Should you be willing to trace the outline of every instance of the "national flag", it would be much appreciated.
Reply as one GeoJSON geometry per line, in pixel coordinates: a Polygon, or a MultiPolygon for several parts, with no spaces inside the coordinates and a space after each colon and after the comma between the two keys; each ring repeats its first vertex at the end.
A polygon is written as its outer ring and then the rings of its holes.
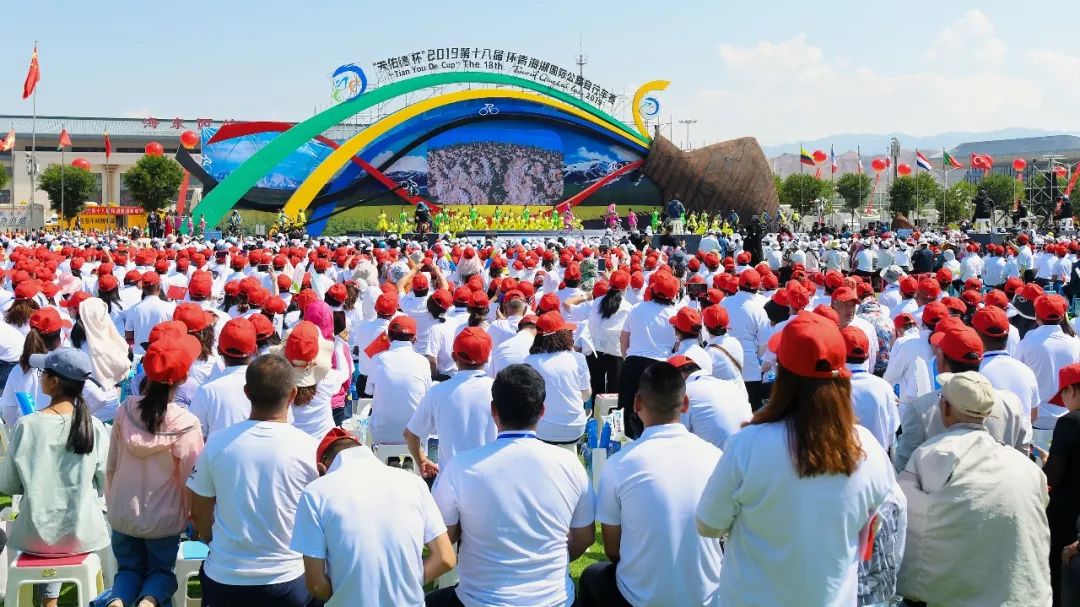
{"type": "Polygon", "coordinates": [[[72,143],[68,133],[65,128],[62,128],[59,138],[58,147],[58,151],[66,147],[71,147],[72,143]]]}
{"type": "Polygon", "coordinates": [[[3,142],[0,146],[0,151],[6,152],[10,151],[14,148],[15,142],[15,131],[13,127],[7,135],[3,142]]]}
{"type": "Polygon", "coordinates": [[[943,168],[952,168],[957,169],[964,168],[962,164],[946,151],[943,150],[943,168]]]}
{"type": "Polygon", "coordinates": [[[40,70],[36,43],[35,45],[27,76],[24,82],[24,88],[22,97],[24,100],[28,98],[33,94],[37,84],[40,80],[40,70]]]}
{"type": "Polygon", "coordinates": [[[803,164],[813,166],[815,165],[812,154],[800,145],[800,162],[803,164]]]}
{"type": "Polygon", "coordinates": [[[831,169],[831,173],[834,174],[838,172],[839,168],[838,162],[835,156],[834,150],[833,146],[830,146],[831,169]]]}
{"type": "Polygon", "coordinates": [[[105,155],[107,161],[111,155],[112,151],[111,139],[110,138],[107,129],[104,133],[104,141],[105,155]]]}
{"type": "Polygon", "coordinates": [[[917,167],[927,171],[932,171],[932,166],[928,158],[916,149],[916,163],[917,167]]]}

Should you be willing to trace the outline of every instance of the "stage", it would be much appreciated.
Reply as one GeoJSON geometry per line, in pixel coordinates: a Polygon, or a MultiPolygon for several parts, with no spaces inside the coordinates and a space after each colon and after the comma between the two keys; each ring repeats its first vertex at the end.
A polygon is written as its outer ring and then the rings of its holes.
{"type": "MultiPolygon", "coordinates": [[[[584,240],[591,246],[596,246],[606,236],[606,231],[598,229],[586,229],[569,231],[466,231],[452,236],[451,240],[464,239],[478,243],[488,241],[522,243],[555,241],[561,239],[575,241],[584,240]]],[[[652,243],[653,247],[662,246],[675,246],[679,240],[685,243],[685,251],[693,255],[697,252],[702,236],[697,234],[687,234],[675,236],[662,234],[653,238],[652,243]]],[[[386,241],[389,235],[378,232],[363,231],[347,233],[348,238],[363,238],[379,241],[386,241]]],[[[438,234],[419,235],[406,233],[398,237],[407,241],[421,238],[426,241],[429,247],[435,244],[438,234]]],[[[612,239],[614,246],[631,237],[629,233],[621,232],[612,239]]]]}

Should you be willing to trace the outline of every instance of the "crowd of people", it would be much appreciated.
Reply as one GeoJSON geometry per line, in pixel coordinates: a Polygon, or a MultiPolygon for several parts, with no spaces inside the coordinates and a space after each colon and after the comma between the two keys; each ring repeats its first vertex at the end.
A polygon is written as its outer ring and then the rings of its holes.
{"type": "Polygon", "coordinates": [[[563,192],[563,152],[541,147],[497,142],[472,142],[452,144],[428,151],[428,172],[429,195],[442,204],[490,205],[495,204],[544,205],[560,198],[563,192]]]}
{"type": "MultiPolygon", "coordinates": [[[[8,450],[0,466],[0,491],[18,499],[8,547],[47,558],[112,549],[116,578],[94,605],[151,607],[168,604],[178,585],[173,570],[180,541],[204,541],[210,548],[199,577],[207,607],[262,605],[634,605],[1080,605],[1080,472],[1080,342],[1069,315],[1080,276],[1077,241],[1026,232],[986,245],[957,232],[893,233],[870,230],[845,236],[708,234],[696,252],[633,238],[436,239],[432,242],[341,238],[208,240],[182,236],[137,240],[69,234],[10,234],[0,238],[0,411],[8,450]],[[581,458],[592,409],[613,394],[626,437],[600,467],[581,458]],[[605,560],[589,565],[575,583],[568,570],[595,542],[598,525],[605,560]],[[398,455],[390,466],[378,454],[391,446],[398,455]],[[431,584],[453,570],[457,584],[431,584]]],[[[59,583],[37,586],[43,605],[56,606],[59,583]]]]}

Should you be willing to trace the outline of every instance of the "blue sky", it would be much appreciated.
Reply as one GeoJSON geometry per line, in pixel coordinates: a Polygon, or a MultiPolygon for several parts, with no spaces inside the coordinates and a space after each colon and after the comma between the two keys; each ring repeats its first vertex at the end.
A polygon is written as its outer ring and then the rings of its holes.
{"type": "MultiPolygon", "coordinates": [[[[19,99],[33,41],[39,40],[43,77],[38,96],[38,114],[298,120],[327,104],[330,70],[348,61],[367,66],[375,59],[438,46],[479,46],[521,51],[572,68],[581,34],[588,57],[587,76],[627,95],[648,79],[667,78],[674,84],[661,96],[663,120],[697,119],[690,137],[695,145],[750,134],[766,145],[845,132],[906,132],[922,135],[951,130],[985,130],[1016,126],[1078,131],[1071,107],[1080,95],[1080,37],[1075,36],[1080,3],[1068,2],[1034,10],[1016,2],[830,2],[602,1],[485,2],[481,1],[344,2],[339,0],[279,1],[223,0],[165,4],[119,0],[88,2],[37,1],[5,3],[0,113],[30,113],[30,104],[19,99]]],[[[676,124],[675,141],[685,140],[685,129],[676,124]]]]}

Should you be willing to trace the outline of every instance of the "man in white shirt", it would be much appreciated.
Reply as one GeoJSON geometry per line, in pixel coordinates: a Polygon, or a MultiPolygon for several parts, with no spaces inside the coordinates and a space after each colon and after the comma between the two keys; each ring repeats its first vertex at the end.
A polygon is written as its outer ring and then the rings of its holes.
{"type": "Polygon", "coordinates": [[[489,374],[493,377],[503,369],[514,364],[524,364],[525,359],[529,354],[537,332],[536,325],[538,318],[534,315],[530,314],[522,317],[519,321],[517,327],[517,333],[494,348],[489,367],[489,374]]]}
{"type": "Polygon", "coordinates": [[[850,325],[858,328],[866,335],[869,346],[869,360],[873,361],[877,360],[878,343],[877,332],[871,323],[863,318],[855,315],[859,302],[856,291],[850,287],[845,286],[835,290],[832,295],[831,306],[839,315],[839,327],[842,329],[850,325]]]}
{"type": "Polygon", "coordinates": [[[938,323],[949,315],[948,309],[940,302],[930,302],[923,309],[920,317],[922,328],[918,337],[897,341],[890,353],[890,359],[882,378],[892,386],[899,385],[899,401],[903,407],[912,402],[920,396],[933,390],[933,380],[932,363],[934,356],[929,344],[929,337],[938,323]]]}
{"type": "Polygon", "coordinates": [[[1035,300],[1034,309],[1037,325],[1023,336],[1017,347],[1015,357],[1033,370],[1039,386],[1040,398],[1037,418],[1033,423],[1036,444],[1044,449],[1048,446],[1050,436],[1058,418],[1068,412],[1065,408],[1048,402],[1058,391],[1058,369],[1080,360],[1080,339],[1065,334],[1059,325],[1068,310],[1068,302],[1060,295],[1043,295],[1035,300]]]}
{"type": "Polygon", "coordinates": [[[492,378],[484,371],[491,353],[492,343],[490,336],[479,327],[466,327],[454,340],[453,354],[458,370],[449,379],[434,386],[426,392],[405,429],[404,438],[424,478],[432,478],[451,461],[456,453],[480,447],[495,440],[497,432],[490,410],[492,378]],[[427,439],[432,435],[439,436],[437,462],[431,462],[426,453],[427,439]]]}
{"type": "Polygon", "coordinates": [[[594,541],[593,498],[588,477],[575,453],[536,439],[535,428],[544,411],[545,387],[541,375],[527,365],[513,365],[498,373],[492,387],[491,413],[499,430],[497,441],[476,449],[459,453],[442,471],[432,493],[446,523],[452,541],[460,540],[458,571],[460,579],[458,586],[440,589],[427,596],[426,607],[459,606],[542,605],[568,607],[574,603],[574,587],[568,573],[569,563],[579,558],[594,541]]]}
{"type": "Polygon", "coordinates": [[[349,337],[350,347],[356,352],[359,375],[357,386],[357,394],[366,395],[370,393],[366,387],[372,366],[371,359],[365,351],[372,342],[380,336],[385,334],[391,319],[398,314],[398,299],[395,293],[383,293],[376,298],[375,308],[376,316],[369,320],[365,320],[351,330],[349,337]]]}
{"type": "Polygon", "coordinates": [[[417,330],[415,321],[407,316],[401,315],[392,319],[386,331],[390,342],[389,349],[376,355],[372,359],[367,386],[367,392],[373,396],[369,427],[373,444],[403,444],[405,428],[431,384],[432,379],[427,359],[412,349],[417,330]]]}
{"type": "Polygon", "coordinates": [[[333,428],[320,443],[316,453],[316,462],[322,478],[312,481],[304,490],[297,509],[290,548],[303,555],[306,585],[310,593],[330,607],[355,605],[358,600],[375,605],[421,605],[424,600],[423,586],[455,567],[456,557],[441,516],[426,484],[412,472],[386,466],[356,438],[340,428],[333,428]],[[356,491],[355,480],[365,478],[365,490],[356,491]],[[428,550],[427,556],[422,555],[425,546],[428,550]]]}
{"type": "Polygon", "coordinates": [[[868,367],[869,344],[864,333],[856,327],[850,325],[841,331],[846,347],[846,363],[852,374],[850,382],[852,402],[857,422],[871,432],[886,452],[890,451],[896,437],[896,431],[901,426],[897,399],[890,385],[884,380],[870,373],[868,367]]]}
{"type": "MultiPolygon", "coordinates": [[[[712,605],[723,556],[719,540],[700,536],[696,530],[695,511],[706,483],[720,459],[721,450],[689,432],[678,420],[687,413],[688,396],[682,370],[660,361],[647,369],[641,379],[634,407],[646,427],[640,438],[610,459],[602,472],[597,500],[597,517],[601,525],[607,562],[594,563],[580,576],[580,607],[605,607],[613,605],[665,605],[670,607],[712,605]]],[[[693,366],[684,356],[676,361],[693,366]]]]}
{"type": "Polygon", "coordinates": [[[218,349],[224,368],[220,371],[211,373],[209,381],[198,387],[191,396],[189,411],[199,419],[204,438],[250,418],[250,406],[247,400],[239,397],[246,382],[248,365],[258,349],[256,331],[253,324],[245,318],[239,317],[225,323],[218,341],[218,349]]]}
{"type": "Polygon", "coordinates": [[[667,362],[679,370],[684,376],[686,386],[685,390],[688,401],[687,410],[680,416],[680,421],[690,432],[722,450],[729,437],[737,432],[745,423],[749,422],[753,414],[745,390],[734,382],[718,379],[706,371],[701,369],[694,360],[681,354],[670,357],[667,362]]]}
{"type": "Polygon", "coordinates": [[[676,332],[676,342],[674,353],[683,355],[695,362],[697,366],[708,374],[712,375],[712,363],[711,356],[701,345],[701,336],[702,322],[701,315],[696,309],[689,307],[683,307],[669,320],[676,332]]]}
{"type": "Polygon", "coordinates": [[[118,293],[125,310],[129,310],[141,301],[142,295],[142,291],[139,285],[141,278],[141,273],[137,270],[132,269],[127,271],[123,277],[123,286],[118,293]]]}
{"type": "Polygon", "coordinates": [[[1000,289],[1003,285],[1006,279],[1006,262],[999,249],[998,245],[992,243],[987,246],[987,257],[983,266],[982,277],[983,283],[990,289],[1000,289]]]}
{"type": "Polygon", "coordinates": [[[893,309],[899,307],[903,298],[900,288],[899,282],[904,276],[903,270],[899,266],[893,265],[882,270],[881,274],[884,284],[883,290],[878,296],[878,303],[885,307],[889,311],[890,316],[894,316],[893,309]]]}
{"type": "Polygon", "coordinates": [[[200,573],[204,603],[221,607],[248,605],[303,606],[311,599],[303,581],[304,565],[300,554],[289,548],[297,505],[304,487],[317,477],[315,454],[318,441],[288,423],[288,410],[296,394],[292,365],[277,355],[264,355],[248,367],[243,393],[250,400],[251,419],[234,425],[209,438],[186,484],[191,491],[192,518],[199,538],[210,543],[211,549],[200,573]]]}
{"type": "Polygon", "coordinates": [[[739,342],[743,349],[742,376],[747,388],[751,405],[755,410],[760,408],[765,395],[761,380],[760,355],[768,341],[770,323],[762,301],[756,296],[760,283],[760,277],[755,270],[745,270],[739,279],[739,290],[736,294],[724,299],[720,304],[729,314],[729,334],[739,342]]]}
{"type": "Polygon", "coordinates": [[[133,345],[134,354],[140,356],[146,352],[143,345],[147,340],[151,329],[160,322],[171,320],[176,305],[160,298],[160,278],[157,273],[152,271],[141,275],[142,300],[131,308],[125,314],[125,339],[133,345]]]}
{"type": "Polygon", "coordinates": [[[1039,383],[1032,369],[1010,355],[1006,347],[1010,326],[1005,311],[995,306],[987,306],[975,312],[972,318],[972,325],[981,338],[984,348],[983,360],[979,370],[997,390],[1009,390],[1018,397],[1025,415],[1034,422],[1038,416],[1040,400],[1039,383]]]}

